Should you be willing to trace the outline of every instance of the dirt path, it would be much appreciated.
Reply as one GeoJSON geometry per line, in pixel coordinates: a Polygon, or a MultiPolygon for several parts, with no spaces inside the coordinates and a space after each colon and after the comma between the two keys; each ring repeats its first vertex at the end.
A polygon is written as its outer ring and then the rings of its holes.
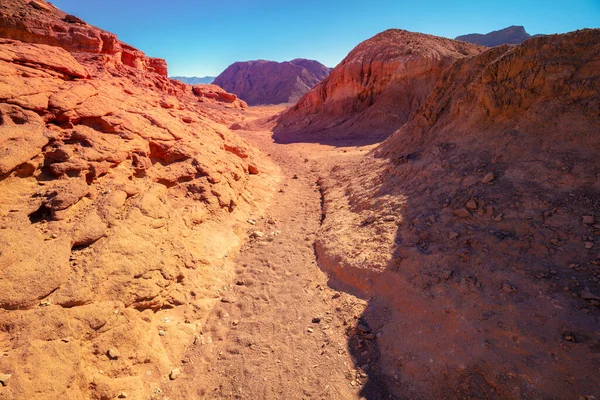
{"type": "Polygon", "coordinates": [[[361,391],[367,376],[368,365],[357,369],[353,356],[356,352],[352,345],[360,348],[362,359],[369,361],[370,352],[375,354],[374,341],[358,337],[364,333],[356,331],[358,320],[366,305],[366,301],[328,288],[328,277],[319,269],[314,250],[314,240],[321,221],[321,196],[317,182],[319,174],[336,155],[346,156],[348,152],[338,148],[309,144],[282,145],[273,143],[269,131],[239,132],[281,167],[282,178],[280,188],[266,214],[249,223],[249,236],[259,231],[265,236],[252,238],[233,261],[236,274],[235,282],[224,289],[222,301],[216,305],[196,341],[182,361],[181,376],[166,385],[166,394],[170,399],[221,398],[262,399],[354,399],[362,397],[361,391]]]}

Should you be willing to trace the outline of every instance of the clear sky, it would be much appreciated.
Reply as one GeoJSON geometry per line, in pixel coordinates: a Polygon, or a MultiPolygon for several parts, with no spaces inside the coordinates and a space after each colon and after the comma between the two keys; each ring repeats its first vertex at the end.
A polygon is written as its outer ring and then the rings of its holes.
{"type": "Polygon", "coordinates": [[[99,0],[50,0],[64,11],[78,16],[87,22],[118,35],[121,40],[155,57],[166,58],[170,75],[196,76],[217,75],[233,62],[260,59],[283,61],[298,58],[315,59],[331,67],[336,65],[359,43],[388,28],[398,28],[452,38],[466,33],[485,33],[512,25],[523,25],[529,34],[544,33],[562,33],[578,29],[600,27],[600,0],[464,0],[460,1],[446,0],[318,0],[99,0]]]}

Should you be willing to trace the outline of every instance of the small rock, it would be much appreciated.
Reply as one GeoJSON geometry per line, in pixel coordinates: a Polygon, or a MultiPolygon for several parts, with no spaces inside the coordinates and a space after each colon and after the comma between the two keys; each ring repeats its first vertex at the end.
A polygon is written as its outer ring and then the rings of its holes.
{"type": "Polygon", "coordinates": [[[314,332],[313,331],[313,329],[311,328],[307,328],[307,332],[310,333],[314,332]]]}
{"type": "Polygon", "coordinates": [[[374,336],[376,335],[372,333],[368,333],[364,335],[364,338],[368,340],[374,340],[376,336],[374,336]]]}
{"type": "Polygon", "coordinates": [[[0,374],[0,384],[3,386],[7,386],[12,376],[12,374],[0,374]]]}
{"type": "Polygon", "coordinates": [[[507,283],[504,283],[502,287],[502,290],[507,293],[512,293],[516,292],[516,288],[512,285],[507,283]]]}
{"type": "Polygon", "coordinates": [[[119,351],[115,348],[109,348],[106,354],[109,359],[114,360],[118,359],[120,356],[120,355],[119,351]]]}
{"type": "Polygon", "coordinates": [[[225,303],[229,303],[232,304],[236,302],[236,299],[231,297],[223,297],[222,299],[221,297],[221,302],[225,303]]]}
{"type": "Polygon", "coordinates": [[[159,330],[158,332],[159,336],[165,336],[166,334],[167,333],[163,330],[159,330]]]}
{"type": "Polygon", "coordinates": [[[594,224],[595,220],[595,217],[592,215],[582,216],[582,222],[585,224],[590,225],[594,224]]]}
{"type": "Polygon", "coordinates": [[[495,180],[495,176],[493,172],[488,172],[484,177],[481,182],[487,184],[495,180]]]}
{"type": "Polygon", "coordinates": [[[494,219],[495,222],[501,222],[502,220],[503,214],[498,214],[494,219]]]}
{"type": "Polygon", "coordinates": [[[455,239],[460,235],[456,232],[449,232],[448,237],[450,239],[455,239]]]}
{"type": "Polygon", "coordinates": [[[247,222],[252,225],[255,225],[256,223],[256,221],[252,219],[248,219],[247,222]]]}
{"type": "Polygon", "coordinates": [[[249,174],[255,175],[259,173],[259,171],[257,167],[253,165],[249,164],[248,166],[248,170],[249,174]]]}
{"type": "Polygon", "coordinates": [[[453,274],[453,271],[451,270],[446,270],[442,272],[441,277],[446,280],[452,279],[451,278],[453,274]]]}
{"type": "Polygon", "coordinates": [[[253,238],[258,238],[256,239],[264,237],[264,232],[258,231],[254,231],[250,236],[253,238]]]}
{"type": "Polygon", "coordinates": [[[41,1],[35,0],[33,0],[29,2],[29,5],[32,6],[32,7],[42,11],[51,11],[51,8],[43,2],[41,1]]]}
{"type": "Polygon", "coordinates": [[[321,318],[319,317],[314,317],[311,322],[314,323],[319,323],[321,322],[321,318]]]}
{"type": "Polygon", "coordinates": [[[293,179],[298,179],[298,177],[295,173],[292,178],[293,179]]]}
{"type": "Polygon", "coordinates": [[[459,209],[457,209],[453,211],[454,215],[460,218],[466,218],[470,217],[471,214],[470,213],[467,209],[463,208],[459,209]]]}
{"type": "Polygon", "coordinates": [[[585,300],[600,300],[600,296],[595,295],[588,291],[585,290],[581,292],[580,297],[585,300]]]}
{"type": "Polygon", "coordinates": [[[179,368],[176,368],[172,370],[169,375],[170,380],[174,380],[178,378],[181,374],[181,372],[179,368]]]}
{"type": "Polygon", "coordinates": [[[594,247],[594,243],[592,242],[587,241],[586,243],[585,241],[584,248],[589,249],[593,248],[594,247]]]}
{"type": "Polygon", "coordinates": [[[341,295],[340,293],[335,293],[332,297],[332,299],[336,299],[342,296],[341,295]]]}
{"type": "Polygon", "coordinates": [[[568,331],[563,334],[563,339],[567,341],[575,342],[575,338],[572,332],[568,332],[568,331]]]}
{"type": "Polygon", "coordinates": [[[371,331],[371,329],[367,326],[361,323],[360,322],[357,326],[358,329],[363,333],[370,333],[371,331]]]}
{"type": "Polygon", "coordinates": [[[118,398],[126,398],[128,397],[127,393],[123,392],[121,392],[118,396],[118,398]]]}
{"type": "Polygon", "coordinates": [[[474,199],[470,199],[466,204],[466,208],[472,210],[474,210],[478,208],[478,206],[477,201],[474,199]]]}

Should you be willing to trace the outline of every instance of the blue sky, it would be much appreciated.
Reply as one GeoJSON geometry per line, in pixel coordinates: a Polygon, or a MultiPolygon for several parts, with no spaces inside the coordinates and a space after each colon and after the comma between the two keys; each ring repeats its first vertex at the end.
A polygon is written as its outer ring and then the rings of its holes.
{"type": "Polygon", "coordinates": [[[512,25],[523,25],[529,33],[562,33],[578,29],[600,27],[600,0],[518,0],[479,0],[447,1],[439,0],[383,1],[295,0],[225,0],[215,1],[193,0],[50,0],[59,8],[101,28],[117,34],[121,40],[142,50],[150,56],[165,58],[169,65],[169,74],[191,76],[217,75],[233,62],[260,59],[280,61],[302,58],[315,59],[331,67],[336,66],[354,46],[387,28],[398,28],[452,38],[465,33],[485,33],[512,25]]]}

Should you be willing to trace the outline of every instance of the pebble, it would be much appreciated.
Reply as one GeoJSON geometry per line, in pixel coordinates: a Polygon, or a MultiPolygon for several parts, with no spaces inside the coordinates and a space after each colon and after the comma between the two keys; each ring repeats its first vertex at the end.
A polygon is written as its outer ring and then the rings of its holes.
{"type": "Polygon", "coordinates": [[[248,219],[247,222],[252,225],[255,225],[256,223],[256,221],[252,219],[248,219]]]}
{"type": "Polygon", "coordinates": [[[446,270],[442,272],[441,277],[446,280],[448,280],[452,277],[453,273],[453,271],[451,270],[446,270]]]}
{"type": "Polygon", "coordinates": [[[449,232],[448,237],[450,239],[455,239],[460,235],[456,232],[449,232]]]}
{"type": "Polygon", "coordinates": [[[582,222],[585,224],[590,225],[594,224],[595,220],[595,217],[592,215],[582,216],[582,222]]]}
{"type": "Polygon", "coordinates": [[[314,317],[311,322],[314,323],[319,323],[321,322],[321,318],[319,317],[314,317]]]}
{"type": "Polygon", "coordinates": [[[474,199],[470,199],[466,204],[466,208],[473,210],[477,209],[478,207],[477,201],[474,199]]]}
{"type": "Polygon", "coordinates": [[[586,249],[590,249],[594,247],[594,244],[595,243],[587,241],[589,242],[585,242],[584,246],[586,249]]]}
{"type": "Polygon", "coordinates": [[[179,368],[176,368],[172,370],[169,375],[170,380],[174,380],[178,378],[181,374],[181,372],[179,368]]]}
{"type": "Polygon", "coordinates": [[[223,297],[222,299],[221,297],[221,302],[225,303],[229,303],[232,304],[236,302],[236,299],[229,297],[223,297]]]}
{"type": "Polygon", "coordinates": [[[513,286],[507,283],[504,283],[502,287],[502,290],[507,293],[512,293],[516,292],[516,288],[513,286]]]}
{"type": "Polygon", "coordinates": [[[463,208],[459,209],[457,209],[453,211],[454,215],[460,218],[466,218],[470,216],[471,215],[469,211],[467,209],[463,208]]]}
{"type": "Polygon", "coordinates": [[[1,386],[7,386],[12,376],[12,374],[0,374],[0,382],[1,386]]]}
{"type": "Polygon", "coordinates": [[[254,231],[250,236],[253,238],[261,238],[265,236],[264,232],[258,231],[254,231]]]}
{"type": "Polygon", "coordinates": [[[491,182],[495,179],[495,176],[493,172],[488,172],[484,177],[481,182],[487,184],[491,182]]]}
{"type": "Polygon", "coordinates": [[[159,336],[165,336],[166,334],[167,333],[163,330],[159,330],[158,332],[159,336]]]}
{"type": "Polygon", "coordinates": [[[118,396],[118,398],[126,398],[128,397],[127,393],[123,392],[121,392],[118,396]]]}
{"type": "Polygon", "coordinates": [[[114,360],[118,359],[120,356],[118,349],[114,348],[109,348],[106,354],[109,359],[114,360]]]}
{"type": "Polygon", "coordinates": [[[357,326],[358,329],[363,333],[367,333],[371,332],[371,329],[367,326],[361,323],[360,322],[357,326]]]}
{"type": "Polygon", "coordinates": [[[307,332],[310,333],[314,332],[313,331],[313,329],[311,328],[307,328],[307,332]]]}
{"type": "Polygon", "coordinates": [[[575,342],[575,340],[574,336],[570,331],[569,333],[568,331],[563,334],[563,339],[567,341],[575,342]]]}
{"type": "Polygon", "coordinates": [[[600,296],[595,295],[588,291],[585,290],[581,292],[580,297],[585,300],[600,300],[600,296]]]}

